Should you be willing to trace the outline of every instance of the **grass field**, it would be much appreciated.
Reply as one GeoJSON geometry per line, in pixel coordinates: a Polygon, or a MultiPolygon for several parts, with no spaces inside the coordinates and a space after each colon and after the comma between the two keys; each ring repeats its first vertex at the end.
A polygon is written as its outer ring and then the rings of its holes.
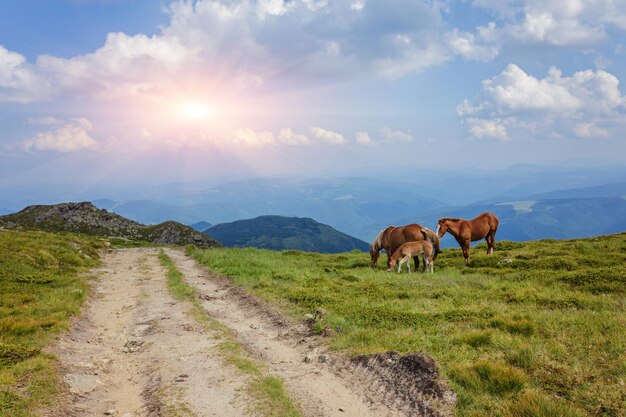
{"type": "Polygon", "coordinates": [[[39,407],[50,404],[58,393],[59,380],[55,368],[56,362],[53,356],[42,352],[43,348],[60,329],[67,328],[69,317],[78,313],[87,293],[86,279],[78,273],[98,264],[97,249],[102,245],[100,241],[68,234],[54,234],[38,232],[16,232],[0,230],[0,416],[15,417],[33,415],[39,407]]]}
{"type": "Polygon", "coordinates": [[[231,276],[236,284],[246,287],[253,293],[278,305],[287,313],[299,319],[321,306],[329,312],[316,325],[317,330],[330,334],[328,342],[332,348],[352,354],[364,354],[389,350],[402,352],[425,351],[436,359],[442,372],[458,395],[458,415],[465,416],[551,417],[556,416],[625,416],[626,409],[626,233],[594,239],[521,243],[497,242],[494,256],[486,256],[484,244],[472,250],[472,265],[464,268],[460,250],[445,250],[435,261],[435,275],[386,273],[381,264],[377,270],[369,268],[369,254],[354,252],[336,255],[324,255],[291,251],[276,252],[252,249],[188,249],[196,259],[214,271],[231,276]]]}

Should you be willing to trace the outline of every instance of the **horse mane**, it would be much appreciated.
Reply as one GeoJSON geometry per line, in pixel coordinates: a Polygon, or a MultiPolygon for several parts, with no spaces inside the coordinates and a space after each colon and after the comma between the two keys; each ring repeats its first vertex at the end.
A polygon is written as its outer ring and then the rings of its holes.
{"type": "Polygon", "coordinates": [[[426,240],[430,241],[430,242],[433,246],[433,260],[435,260],[438,254],[441,253],[440,244],[440,239],[436,233],[429,229],[424,227],[421,230],[426,240]]]}
{"type": "Polygon", "coordinates": [[[438,220],[441,221],[446,221],[457,222],[461,220],[460,218],[456,218],[446,217],[447,218],[442,218],[438,220]]]}
{"type": "Polygon", "coordinates": [[[375,250],[380,250],[382,247],[382,240],[384,232],[391,226],[389,226],[382,230],[381,230],[374,240],[370,246],[370,249],[375,250]]]}

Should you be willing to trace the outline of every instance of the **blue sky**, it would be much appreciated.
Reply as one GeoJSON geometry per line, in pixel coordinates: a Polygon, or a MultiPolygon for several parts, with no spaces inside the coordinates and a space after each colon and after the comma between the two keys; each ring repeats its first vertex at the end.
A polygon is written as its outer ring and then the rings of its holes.
{"type": "Polygon", "coordinates": [[[339,174],[360,174],[396,166],[437,167],[502,167],[522,163],[551,164],[626,164],[626,0],[561,1],[469,0],[464,1],[364,0],[155,1],[151,0],[25,0],[0,4],[0,184],[121,180],[140,181],[152,178],[163,182],[228,177],[339,174]]]}

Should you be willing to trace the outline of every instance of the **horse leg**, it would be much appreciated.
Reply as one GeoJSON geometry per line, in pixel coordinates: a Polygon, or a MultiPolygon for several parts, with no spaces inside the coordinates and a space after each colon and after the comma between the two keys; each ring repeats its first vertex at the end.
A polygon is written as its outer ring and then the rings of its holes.
{"type": "Polygon", "coordinates": [[[399,274],[401,271],[401,267],[403,263],[406,263],[410,274],[410,266],[409,261],[410,263],[410,258],[409,256],[405,256],[399,261],[398,272],[399,274]]]}
{"type": "Polygon", "coordinates": [[[419,255],[418,255],[414,257],[413,257],[415,268],[415,272],[418,272],[419,264],[419,255]]]}
{"type": "Polygon", "coordinates": [[[465,261],[465,266],[468,266],[469,264],[469,256],[470,244],[469,242],[465,242],[462,247],[463,254],[465,261]]]}
{"type": "Polygon", "coordinates": [[[494,237],[491,231],[490,231],[485,238],[486,241],[488,246],[487,251],[487,255],[489,255],[493,254],[494,242],[494,237]]]}

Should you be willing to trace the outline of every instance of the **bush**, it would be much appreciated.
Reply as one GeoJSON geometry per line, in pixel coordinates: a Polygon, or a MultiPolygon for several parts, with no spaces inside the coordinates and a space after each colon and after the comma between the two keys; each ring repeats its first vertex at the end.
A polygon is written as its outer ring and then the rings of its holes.
{"type": "Polygon", "coordinates": [[[475,348],[482,346],[489,345],[492,343],[492,332],[487,330],[477,331],[464,334],[456,338],[456,342],[462,344],[467,344],[475,348]]]}
{"type": "Polygon", "coordinates": [[[563,401],[556,398],[551,398],[539,393],[529,391],[522,394],[516,401],[511,403],[507,408],[505,416],[508,417],[582,417],[582,414],[572,408],[563,401]]]}
{"type": "Polygon", "coordinates": [[[521,391],[527,383],[527,376],[520,370],[513,368],[501,363],[485,360],[480,360],[470,365],[451,368],[451,378],[464,387],[477,392],[482,392],[486,391],[499,396],[507,394],[521,391]]]}

